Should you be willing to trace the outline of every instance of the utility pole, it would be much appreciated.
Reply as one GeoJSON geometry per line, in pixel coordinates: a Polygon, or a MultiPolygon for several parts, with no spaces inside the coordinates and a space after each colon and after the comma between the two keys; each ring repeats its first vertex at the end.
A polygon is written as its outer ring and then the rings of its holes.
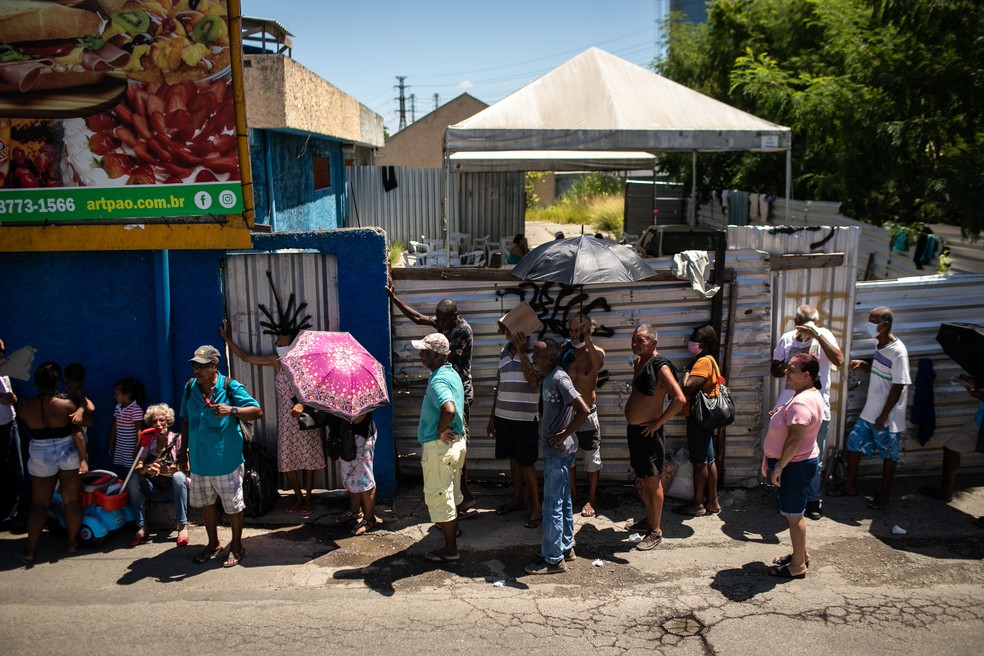
{"type": "Polygon", "coordinates": [[[410,100],[410,115],[411,117],[410,122],[411,124],[416,121],[415,114],[415,94],[410,94],[409,98],[410,100]]]}
{"type": "Polygon", "coordinates": [[[406,128],[406,88],[405,81],[407,76],[396,76],[398,83],[397,88],[399,92],[398,98],[399,106],[399,126],[398,130],[402,130],[406,128]]]}
{"type": "Polygon", "coordinates": [[[439,96],[438,92],[433,94],[434,104],[434,108],[436,111],[439,107],[439,96]]]}

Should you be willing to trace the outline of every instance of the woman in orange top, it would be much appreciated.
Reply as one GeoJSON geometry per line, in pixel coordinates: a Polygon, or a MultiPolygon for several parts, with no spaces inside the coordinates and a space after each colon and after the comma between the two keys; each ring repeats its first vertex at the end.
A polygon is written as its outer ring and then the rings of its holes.
{"type": "Polygon", "coordinates": [[[685,369],[681,385],[688,402],[682,408],[687,424],[687,438],[690,461],[693,465],[694,495],[692,502],[673,507],[675,513],[690,516],[702,516],[719,513],[721,509],[717,492],[718,473],[714,457],[713,430],[701,429],[690,415],[690,406],[699,389],[710,396],[716,396],[720,369],[711,353],[716,350],[718,341],[717,333],[711,325],[705,325],[693,330],[688,343],[688,351],[695,356],[694,361],[685,369]]]}

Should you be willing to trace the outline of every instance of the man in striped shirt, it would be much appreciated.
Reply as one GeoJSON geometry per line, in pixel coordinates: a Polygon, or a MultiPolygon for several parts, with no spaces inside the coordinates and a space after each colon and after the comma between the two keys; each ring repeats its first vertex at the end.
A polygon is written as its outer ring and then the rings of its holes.
{"type": "Polygon", "coordinates": [[[500,329],[509,340],[500,353],[496,390],[493,400],[493,408],[488,427],[488,434],[495,439],[495,458],[509,459],[513,485],[513,498],[495,511],[501,515],[525,509],[524,486],[530,489],[531,511],[524,525],[528,528],[538,528],[543,520],[535,465],[538,452],[538,425],[537,421],[540,378],[533,369],[530,359],[532,348],[526,335],[521,332],[512,333],[500,322],[500,329]]]}
{"type": "Polygon", "coordinates": [[[911,384],[908,355],[905,346],[893,333],[893,313],[889,307],[877,307],[870,312],[866,326],[868,334],[876,340],[876,349],[872,360],[851,359],[850,366],[852,370],[863,369],[871,372],[865,405],[846,442],[848,469],[846,481],[843,486],[829,492],[828,496],[858,496],[857,477],[861,457],[878,454],[883,460],[883,476],[880,492],[868,505],[873,509],[884,509],[890,500],[892,481],[900,454],[900,445],[906,426],[906,386],[911,384]]]}

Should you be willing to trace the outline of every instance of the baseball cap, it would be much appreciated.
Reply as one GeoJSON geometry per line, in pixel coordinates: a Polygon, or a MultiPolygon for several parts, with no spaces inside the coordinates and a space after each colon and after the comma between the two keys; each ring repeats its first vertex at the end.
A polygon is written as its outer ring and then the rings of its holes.
{"type": "Polygon", "coordinates": [[[188,361],[203,364],[208,364],[220,361],[220,352],[214,346],[208,345],[203,345],[195,350],[194,355],[195,356],[188,361]]]}
{"type": "Polygon", "coordinates": [[[450,351],[449,343],[447,339],[443,334],[437,333],[432,333],[419,340],[411,340],[411,345],[418,350],[428,350],[443,355],[449,355],[450,351]]]}

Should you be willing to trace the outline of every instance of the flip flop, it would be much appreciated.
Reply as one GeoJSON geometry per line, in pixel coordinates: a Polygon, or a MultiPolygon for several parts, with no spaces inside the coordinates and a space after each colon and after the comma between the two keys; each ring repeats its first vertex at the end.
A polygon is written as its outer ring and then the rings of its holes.
{"type": "Polygon", "coordinates": [[[19,562],[29,568],[34,566],[34,559],[27,556],[21,552],[17,552],[13,555],[19,562]]]}
{"type": "MultiPolygon", "coordinates": [[[[788,554],[788,555],[780,557],[774,558],[772,562],[774,565],[783,566],[788,566],[791,562],[792,558],[792,554],[788,554]]],[[[810,566],[810,560],[811,559],[807,558],[805,564],[808,569],[810,566]]]]}
{"type": "Polygon", "coordinates": [[[180,529],[176,541],[177,546],[188,546],[189,542],[189,537],[187,529],[180,529]]]}
{"type": "Polygon", "coordinates": [[[779,567],[770,567],[768,571],[769,576],[787,579],[804,579],[807,575],[804,573],[794,575],[789,572],[788,565],[783,565],[779,567]]]}
{"type": "Polygon", "coordinates": [[[496,515],[504,515],[508,514],[525,509],[525,504],[518,505],[511,503],[506,503],[495,510],[496,515]]]}
{"type": "Polygon", "coordinates": [[[313,507],[303,507],[298,513],[303,517],[309,517],[314,514],[315,510],[313,507]]]}
{"type": "Polygon", "coordinates": [[[221,553],[224,547],[220,544],[211,551],[207,545],[193,558],[193,562],[197,564],[204,564],[221,553]]]}
{"type": "Polygon", "coordinates": [[[650,527],[647,519],[642,519],[635,522],[627,522],[624,527],[625,530],[631,530],[635,531],[642,530],[649,531],[650,527]]]}
{"type": "Polygon", "coordinates": [[[240,552],[237,554],[230,550],[226,560],[223,562],[222,567],[225,568],[230,568],[240,564],[242,560],[245,556],[246,552],[245,548],[241,548],[240,552]]]}
{"type": "Polygon", "coordinates": [[[688,504],[680,504],[672,508],[672,512],[679,515],[694,517],[703,517],[709,514],[706,509],[702,509],[701,512],[696,513],[691,511],[688,504]]]}
{"type": "Polygon", "coordinates": [[[459,521],[477,518],[480,513],[473,507],[469,509],[462,511],[458,511],[457,518],[455,518],[459,521]]]}
{"type": "Polygon", "coordinates": [[[452,562],[460,560],[460,554],[448,555],[438,549],[424,554],[424,559],[430,562],[452,562]]]}
{"type": "Polygon", "coordinates": [[[580,513],[581,517],[594,517],[596,514],[596,510],[589,504],[585,504],[580,513]]]}
{"type": "Polygon", "coordinates": [[[829,490],[826,494],[831,497],[842,497],[840,496],[854,497],[858,496],[859,492],[850,492],[839,488],[837,489],[829,490]]]}
{"type": "Polygon", "coordinates": [[[540,518],[530,518],[524,523],[524,527],[530,529],[534,529],[540,527],[542,523],[542,517],[540,518]]]}
{"type": "Polygon", "coordinates": [[[345,511],[336,517],[335,520],[336,525],[341,525],[353,521],[361,521],[365,518],[362,512],[354,513],[351,511],[345,511]]]}

